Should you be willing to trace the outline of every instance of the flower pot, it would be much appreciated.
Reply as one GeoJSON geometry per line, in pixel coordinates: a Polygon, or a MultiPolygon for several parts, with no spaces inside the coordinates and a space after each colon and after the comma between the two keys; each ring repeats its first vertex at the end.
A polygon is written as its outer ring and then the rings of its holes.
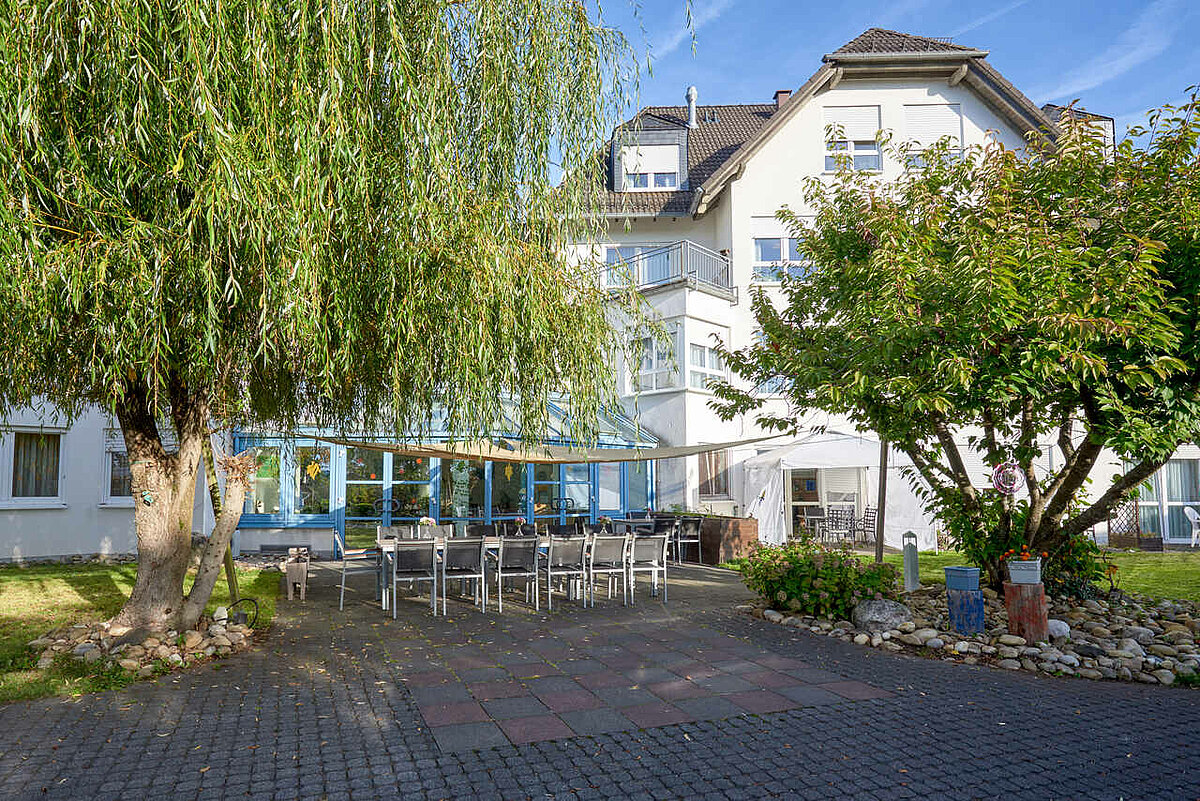
{"type": "Polygon", "coordinates": [[[1030,560],[1011,560],[1007,561],[1010,582],[1014,584],[1041,584],[1041,558],[1030,560]]]}
{"type": "Polygon", "coordinates": [[[949,566],[944,568],[947,589],[968,591],[979,590],[979,579],[980,573],[979,568],[963,566],[949,566]]]}

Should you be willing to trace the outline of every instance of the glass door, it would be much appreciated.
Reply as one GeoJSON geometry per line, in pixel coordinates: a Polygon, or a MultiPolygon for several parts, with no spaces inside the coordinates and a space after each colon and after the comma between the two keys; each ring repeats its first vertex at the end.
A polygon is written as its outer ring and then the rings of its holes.
{"type": "Polygon", "coordinates": [[[366,448],[346,447],[345,539],[347,548],[373,547],[377,534],[377,527],[382,524],[386,504],[384,496],[384,453],[366,448]]]}
{"type": "Polygon", "coordinates": [[[805,519],[805,509],[820,509],[820,496],[818,488],[818,477],[816,469],[793,469],[789,471],[788,496],[792,537],[801,532],[801,525],[805,519]]]}
{"type": "Polygon", "coordinates": [[[386,525],[400,525],[416,523],[420,518],[433,516],[432,504],[433,496],[431,479],[430,460],[424,457],[407,457],[396,454],[391,454],[391,481],[387,506],[386,525]]]}

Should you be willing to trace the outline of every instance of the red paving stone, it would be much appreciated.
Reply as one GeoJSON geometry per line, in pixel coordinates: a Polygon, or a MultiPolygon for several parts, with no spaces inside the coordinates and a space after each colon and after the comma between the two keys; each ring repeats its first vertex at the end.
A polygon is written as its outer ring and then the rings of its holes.
{"type": "Polygon", "coordinates": [[[794,677],[772,670],[766,670],[739,674],[740,677],[757,685],[764,688],[769,689],[791,686],[801,683],[794,677]]]}
{"type": "Polygon", "coordinates": [[[520,696],[528,693],[527,687],[516,681],[501,681],[491,681],[468,684],[467,687],[473,697],[480,701],[520,696]]]}
{"type": "Polygon", "coordinates": [[[519,745],[533,742],[566,738],[574,736],[574,732],[568,725],[555,715],[543,715],[498,721],[499,726],[514,745],[519,745]]]}
{"type": "Polygon", "coordinates": [[[603,702],[595,695],[585,690],[556,693],[546,693],[538,696],[543,703],[554,712],[565,712],[594,709],[604,706],[603,702]]]}
{"type": "Polygon", "coordinates": [[[768,690],[756,690],[738,693],[729,694],[724,697],[738,706],[753,714],[763,714],[782,711],[799,707],[798,703],[768,690]]]}
{"type": "Polygon", "coordinates": [[[419,707],[427,725],[432,727],[470,723],[478,723],[490,720],[489,716],[478,702],[469,701],[419,707]]]}

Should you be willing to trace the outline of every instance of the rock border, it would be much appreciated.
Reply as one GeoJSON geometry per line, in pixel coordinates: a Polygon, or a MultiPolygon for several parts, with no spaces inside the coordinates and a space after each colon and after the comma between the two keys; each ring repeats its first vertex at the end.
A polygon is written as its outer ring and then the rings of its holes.
{"type": "Polygon", "coordinates": [[[68,655],[75,660],[89,664],[104,662],[107,668],[118,667],[127,672],[144,678],[249,650],[254,643],[254,631],[244,624],[227,624],[226,619],[206,620],[201,621],[195,629],[182,632],[175,631],[155,632],[140,630],[118,630],[106,622],[73,625],[64,629],[58,629],[28,643],[28,648],[41,651],[36,667],[41,671],[50,668],[58,658],[68,655]]]}
{"type": "Polygon", "coordinates": [[[763,603],[738,605],[738,611],[775,623],[863,646],[953,662],[1057,676],[1075,676],[1095,680],[1135,681],[1150,684],[1200,686],[1200,603],[1154,599],[1136,595],[1079,601],[1057,598],[1050,603],[1050,642],[1029,643],[1008,631],[1006,611],[996,592],[985,588],[985,631],[975,635],[962,635],[950,630],[945,588],[935,584],[902,596],[913,618],[885,631],[870,631],[856,627],[852,621],[813,617],[774,609],[763,603]]]}

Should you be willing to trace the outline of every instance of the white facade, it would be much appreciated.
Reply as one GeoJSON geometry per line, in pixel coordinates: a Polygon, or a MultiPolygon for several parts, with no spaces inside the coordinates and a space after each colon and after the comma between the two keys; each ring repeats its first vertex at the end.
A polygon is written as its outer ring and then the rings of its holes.
{"type": "MultiPolygon", "coordinates": [[[[788,262],[788,230],[775,216],[785,206],[802,219],[811,212],[803,198],[804,181],[831,175],[838,158],[849,158],[856,169],[867,169],[884,181],[899,178],[905,166],[883,152],[878,142],[887,136],[923,148],[945,137],[962,147],[995,143],[1020,151],[1030,133],[1051,127],[1051,121],[984,63],[985,53],[946,46],[947,52],[835,53],[825,57],[826,64],[794,96],[781,92],[762,127],[699,179],[691,176],[692,202],[685,213],[671,203],[652,211],[633,201],[623,206],[610,198],[607,237],[598,256],[610,263],[632,258],[645,265],[644,252],[687,241],[727,257],[729,293],[717,292],[702,279],[647,286],[642,291],[655,316],[673,329],[678,376],[672,387],[633,382],[629,365],[621,365],[620,391],[628,412],[666,445],[691,445],[762,437],[752,415],[725,422],[708,405],[714,396],[702,386],[713,367],[697,349],[717,339],[733,350],[754,343],[756,323],[749,299],[753,288],[764,288],[772,299],[779,300],[778,284],[763,279],[769,265],[788,262]]],[[[764,483],[750,476],[773,458],[769,451],[785,452],[795,441],[783,440],[748,445],[723,454],[727,476],[717,489],[702,484],[703,456],[658,463],[658,504],[739,514],[787,516],[804,504],[845,505],[859,514],[876,503],[871,467],[824,468],[782,481],[781,498],[770,502],[785,508],[764,510],[764,483]],[[802,491],[811,480],[813,495],[802,491]]],[[[1181,516],[1180,501],[1143,502],[1143,525],[1168,532],[1168,541],[1181,541],[1185,533],[1167,519],[1181,516]]],[[[704,126],[733,116],[736,107],[698,107],[699,128],[688,132],[689,149],[704,146],[704,126]]],[[[903,530],[914,527],[928,541],[935,523],[914,524],[911,515],[899,515],[886,526],[888,543],[898,545],[903,530]]],[[[683,108],[647,108],[655,141],[662,141],[664,123],[689,119],[683,108]]],[[[853,435],[854,427],[846,421],[815,414],[800,423],[801,430],[816,425],[853,435]]],[[[1099,480],[1121,470],[1120,460],[1107,453],[1093,471],[1099,480]]],[[[980,457],[963,448],[979,486],[991,483],[980,457]]],[[[624,177],[613,172],[613,196],[619,196],[624,177]]],[[[1052,468],[1055,448],[1047,444],[1045,470],[1052,468]]],[[[628,149],[635,132],[622,131],[623,148],[628,149]]],[[[762,106],[739,107],[763,115],[762,106]]]]}
{"type": "MultiPolygon", "coordinates": [[[[134,498],[129,494],[123,438],[114,419],[97,409],[90,409],[70,424],[54,411],[25,409],[10,411],[6,428],[0,430],[0,562],[58,558],[79,554],[125,555],[136,551],[136,536],[133,519],[134,498]],[[27,450],[36,449],[36,457],[27,450]]],[[[203,482],[198,482],[192,529],[198,532],[211,530],[213,518],[203,482]]]]}

